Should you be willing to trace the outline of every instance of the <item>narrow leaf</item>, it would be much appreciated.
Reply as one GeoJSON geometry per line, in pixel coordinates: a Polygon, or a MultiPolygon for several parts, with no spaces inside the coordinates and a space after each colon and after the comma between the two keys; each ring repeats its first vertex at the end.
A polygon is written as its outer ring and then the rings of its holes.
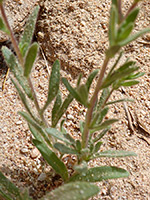
{"type": "Polygon", "coordinates": [[[52,125],[54,122],[54,120],[58,114],[58,112],[60,108],[60,107],[62,104],[61,92],[59,90],[58,93],[53,107],[52,112],[52,125]]]}
{"type": "Polygon", "coordinates": [[[82,149],[80,140],[76,140],[76,148],[79,153],[81,150],[82,149]]]}
{"type": "Polygon", "coordinates": [[[9,31],[3,22],[2,18],[0,16],[0,30],[8,34],[9,36],[10,32],[9,31]]]}
{"type": "Polygon", "coordinates": [[[38,45],[36,42],[32,44],[29,48],[25,59],[24,70],[24,75],[25,77],[29,77],[30,73],[36,58],[38,50],[38,45]]]}
{"type": "Polygon", "coordinates": [[[135,85],[139,83],[139,81],[135,80],[131,81],[127,81],[120,84],[119,86],[122,86],[127,87],[135,85]]]}
{"type": "Polygon", "coordinates": [[[58,110],[57,115],[55,115],[54,119],[53,117],[52,127],[55,127],[62,116],[66,111],[71,102],[72,102],[73,98],[71,94],[69,94],[66,98],[61,106],[58,110]]]}
{"type": "Polygon", "coordinates": [[[35,26],[39,10],[40,7],[38,6],[36,6],[32,13],[30,15],[27,21],[23,34],[19,43],[19,47],[23,56],[24,57],[27,51],[32,40],[35,28],[35,26]]]}
{"type": "Polygon", "coordinates": [[[55,143],[54,146],[57,150],[63,154],[78,154],[78,152],[76,150],[66,146],[64,144],[60,143],[55,143]]]}
{"type": "Polygon", "coordinates": [[[127,39],[127,38],[130,34],[132,31],[134,27],[134,25],[132,22],[128,24],[127,27],[126,27],[119,33],[117,38],[117,42],[119,42],[123,40],[127,39]]]}
{"type": "Polygon", "coordinates": [[[77,90],[77,92],[82,100],[81,102],[82,102],[85,107],[88,107],[88,91],[86,85],[82,84],[82,86],[81,84],[77,90]]]}
{"type": "Polygon", "coordinates": [[[99,188],[97,186],[90,183],[84,182],[76,182],[74,183],[68,183],[54,190],[49,193],[48,193],[40,200],[84,200],[88,199],[93,196],[97,194],[99,192],[99,188]]]}
{"type": "Polygon", "coordinates": [[[95,78],[99,71],[98,69],[96,70],[95,70],[92,72],[90,74],[87,79],[86,84],[87,89],[89,92],[89,90],[94,78],[95,78]]]}
{"type": "Polygon", "coordinates": [[[22,111],[23,112],[17,112],[31,125],[40,133],[47,143],[48,145],[52,147],[51,143],[50,143],[49,139],[41,126],[36,123],[27,113],[22,111]]]}
{"type": "Polygon", "coordinates": [[[49,81],[49,87],[47,100],[42,110],[44,113],[44,111],[51,102],[56,96],[59,90],[60,76],[60,65],[59,60],[56,60],[53,65],[52,68],[51,75],[49,81]]]}
{"type": "Polygon", "coordinates": [[[133,152],[120,150],[110,150],[106,151],[100,152],[94,155],[93,158],[90,159],[94,159],[100,157],[122,157],[131,156],[135,156],[137,155],[133,152]]]}
{"type": "Polygon", "coordinates": [[[0,195],[5,198],[9,200],[16,199],[22,200],[21,199],[20,192],[18,188],[8,179],[1,173],[3,172],[0,172],[0,195]]]}
{"type": "Polygon", "coordinates": [[[66,78],[62,78],[62,81],[63,83],[66,87],[70,93],[75,99],[81,103],[82,101],[81,97],[79,95],[76,90],[72,87],[66,78]]]}
{"type": "Polygon", "coordinates": [[[91,128],[92,132],[95,132],[106,128],[110,125],[118,121],[118,119],[110,119],[105,121],[100,125],[98,125],[91,128]]]}
{"type": "Polygon", "coordinates": [[[75,175],[71,177],[69,181],[82,181],[93,182],[97,182],[105,180],[119,178],[128,177],[129,175],[129,173],[125,170],[124,169],[111,166],[104,166],[100,167],[90,168],[86,173],[80,174],[75,175]]]}
{"type": "Polygon", "coordinates": [[[117,9],[115,5],[112,5],[110,14],[110,18],[109,31],[109,39],[110,47],[114,45],[116,40],[117,29],[118,17],[117,9]]]}
{"type": "Polygon", "coordinates": [[[37,140],[33,140],[34,145],[35,145],[42,155],[43,157],[47,162],[56,172],[57,173],[62,177],[65,182],[68,178],[68,174],[67,169],[63,162],[56,156],[56,154],[49,149],[46,144],[41,142],[37,140]]]}
{"type": "Polygon", "coordinates": [[[65,138],[63,133],[54,128],[48,128],[44,130],[50,135],[58,139],[59,140],[60,140],[66,143],[66,144],[70,144],[71,145],[70,141],[69,140],[65,138]]]}
{"type": "Polygon", "coordinates": [[[108,128],[104,130],[93,139],[93,143],[97,142],[98,141],[109,131],[110,127],[108,127],[108,128]]]}
{"type": "Polygon", "coordinates": [[[96,143],[94,147],[94,153],[95,153],[99,151],[101,146],[101,145],[104,143],[100,141],[96,143]]]}
{"type": "Polygon", "coordinates": [[[28,96],[29,98],[33,100],[33,98],[32,93],[27,80],[26,77],[23,76],[23,71],[17,60],[17,59],[11,50],[4,46],[2,48],[2,52],[6,63],[16,78],[23,89],[28,96]]]}
{"type": "Polygon", "coordinates": [[[132,35],[126,39],[120,42],[119,43],[120,46],[124,46],[130,43],[135,40],[139,37],[148,32],[150,32],[150,28],[146,28],[144,29],[139,32],[132,35]]]}
{"type": "Polygon", "coordinates": [[[130,101],[128,102],[133,102],[135,100],[131,99],[125,98],[124,99],[114,100],[116,101],[111,101],[105,104],[107,105],[116,104],[116,103],[125,102],[130,101]]]}

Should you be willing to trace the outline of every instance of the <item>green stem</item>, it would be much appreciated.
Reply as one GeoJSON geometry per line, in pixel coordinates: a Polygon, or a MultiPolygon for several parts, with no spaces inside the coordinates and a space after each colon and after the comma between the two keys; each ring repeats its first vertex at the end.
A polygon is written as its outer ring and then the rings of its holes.
{"type": "Polygon", "coordinates": [[[87,111],[86,118],[85,122],[84,131],[82,135],[82,148],[86,148],[88,144],[89,134],[89,127],[92,119],[92,115],[93,111],[98,95],[100,88],[101,87],[104,76],[106,69],[107,66],[110,58],[108,57],[106,57],[103,64],[99,77],[97,83],[95,90],[90,102],[90,105],[87,111]]]}
{"type": "Polygon", "coordinates": [[[0,3],[0,7],[1,13],[2,16],[6,26],[10,33],[10,35],[9,35],[11,39],[12,43],[18,58],[21,65],[23,68],[24,62],[24,60],[19,49],[16,39],[12,31],[7,18],[4,8],[2,3],[0,3]]]}

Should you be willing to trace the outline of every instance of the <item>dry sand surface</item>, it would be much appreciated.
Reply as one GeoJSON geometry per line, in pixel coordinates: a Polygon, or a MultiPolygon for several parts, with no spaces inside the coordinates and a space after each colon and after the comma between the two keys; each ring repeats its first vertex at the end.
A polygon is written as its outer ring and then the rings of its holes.
{"type": "MultiPolygon", "coordinates": [[[[17,38],[18,38],[24,27],[27,17],[37,3],[40,2],[41,9],[36,29],[35,38],[37,40],[48,63],[48,69],[42,54],[39,54],[32,76],[33,83],[41,106],[43,104],[47,94],[49,71],[54,60],[59,57],[62,68],[61,72],[63,76],[67,77],[73,86],[76,84],[76,78],[81,71],[85,78],[88,73],[94,69],[100,68],[103,62],[105,50],[108,46],[108,30],[110,1],[102,0],[52,0],[38,1],[34,0],[30,1],[26,0],[5,0],[5,7],[7,12],[8,18],[17,38]]],[[[140,84],[130,88],[126,88],[124,92],[118,91],[112,95],[112,99],[125,98],[134,98],[136,102],[127,104],[129,109],[134,116],[136,111],[139,121],[138,126],[133,134],[129,129],[127,118],[122,104],[113,105],[110,110],[108,116],[121,119],[112,128],[110,132],[103,139],[104,144],[102,148],[107,149],[127,150],[136,152],[138,157],[133,157],[117,159],[111,159],[105,158],[96,160],[91,162],[89,166],[113,165],[126,169],[131,173],[129,178],[105,181],[98,183],[101,189],[99,195],[92,200],[150,200],[150,117],[150,39],[150,35],[148,34],[124,48],[125,53],[121,62],[122,62],[128,57],[136,61],[140,67],[140,71],[144,71],[145,75],[140,80],[140,84]]],[[[17,185],[21,188],[25,187],[29,188],[30,194],[36,199],[60,184],[60,178],[49,172],[49,166],[43,168],[43,161],[40,155],[34,148],[31,141],[31,135],[26,124],[17,112],[23,109],[17,94],[9,78],[6,81],[4,92],[0,91],[0,170],[17,185]]],[[[77,103],[73,101],[66,114],[67,118],[65,125],[67,129],[73,137],[80,138],[79,129],[79,121],[83,119],[85,115],[85,109],[77,103]]],[[[136,24],[135,31],[150,26],[150,2],[145,0],[138,4],[141,10],[136,24]]],[[[125,12],[131,3],[131,0],[123,0],[123,11],[125,12]]],[[[1,34],[0,43],[4,42],[8,43],[8,38],[1,34]]],[[[61,90],[65,97],[67,92],[62,85],[61,90]]],[[[5,71],[1,69],[1,84],[5,71]]],[[[50,107],[46,115],[50,121],[50,107]]]]}

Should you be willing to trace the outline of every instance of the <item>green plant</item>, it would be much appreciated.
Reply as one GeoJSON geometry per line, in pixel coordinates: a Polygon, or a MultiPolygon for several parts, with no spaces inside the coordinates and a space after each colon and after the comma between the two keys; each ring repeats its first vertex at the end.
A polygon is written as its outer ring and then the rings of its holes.
{"type": "MultiPolygon", "coordinates": [[[[99,151],[102,144],[101,138],[106,134],[110,127],[118,119],[105,119],[109,109],[109,105],[119,102],[126,101],[130,99],[120,99],[114,102],[109,101],[111,94],[121,86],[131,86],[139,83],[136,79],[145,73],[137,72],[138,68],[135,62],[127,59],[125,63],[118,65],[122,55],[121,48],[136,39],[143,34],[150,31],[148,28],[132,35],[131,33],[134,27],[135,21],[139,12],[137,5],[138,1],[135,0],[124,17],[121,10],[121,0],[112,0],[112,4],[110,12],[109,35],[109,47],[106,52],[104,62],[100,70],[96,70],[91,73],[84,84],[82,82],[82,77],[80,74],[75,88],[72,87],[66,78],[61,78],[60,73],[60,64],[58,60],[54,62],[49,80],[49,88],[46,102],[41,109],[30,78],[30,76],[38,50],[38,44],[35,42],[31,45],[32,36],[34,32],[36,20],[38,15],[39,7],[37,6],[29,18],[22,36],[18,45],[9,25],[4,10],[2,1],[0,1],[0,7],[3,19],[0,19],[0,28],[10,36],[13,45],[17,56],[10,50],[6,47],[2,47],[3,56],[13,75],[11,79],[27,112],[22,111],[18,113],[27,121],[30,130],[34,137],[33,143],[39,150],[46,161],[62,178],[65,184],[62,186],[46,195],[43,199],[59,199],[74,199],[86,199],[98,193],[99,189],[91,183],[109,179],[124,177],[128,177],[129,173],[125,170],[114,166],[104,166],[88,168],[88,162],[93,159],[100,157],[116,157],[133,156],[137,155],[133,152],[111,150],[103,151],[99,151]],[[81,140],[74,139],[63,127],[63,119],[58,128],[58,123],[73,100],[74,99],[84,106],[87,110],[85,121],[80,122],[81,140]],[[67,168],[62,160],[65,154],[72,154],[76,155],[77,162],[74,168],[74,173],[69,175],[67,168]],[[44,112],[54,100],[54,105],[51,114],[51,124],[50,126],[44,116],[44,112]],[[59,89],[60,79],[67,89],[69,93],[66,99],[62,100],[61,93],[59,89]],[[117,60],[106,74],[106,69],[111,58],[112,58],[119,53],[117,60]],[[89,93],[91,85],[95,77],[98,77],[94,92],[90,98],[89,93]],[[38,114],[34,113],[30,105],[30,101],[35,107],[38,114]],[[59,194],[65,194],[65,196],[59,194]]],[[[19,189],[14,189],[15,193],[13,191],[14,185],[7,180],[1,173],[0,187],[0,194],[7,199],[15,198],[16,199],[30,199],[27,193],[20,194],[19,189]],[[7,181],[9,184],[5,184],[7,181]]]]}

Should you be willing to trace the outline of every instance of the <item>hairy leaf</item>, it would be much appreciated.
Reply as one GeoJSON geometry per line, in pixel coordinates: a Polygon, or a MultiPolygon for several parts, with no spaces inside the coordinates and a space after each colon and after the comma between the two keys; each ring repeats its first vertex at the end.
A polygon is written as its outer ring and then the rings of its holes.
{"type": "Polygon", "coordinates": [[[3,22],[2,18],[0,16],[0,30],[8,34],[10,34],[9,30],[7,28],[3,22]]]}
{"type": "Polygon", "coordinates": [[[89,92],[89,90],[94,78],[95,78],[99,71],[98,69],[96,70],[95,70],[92,72],[90,74],[87,79],[86,84],[87,89],[89,92]]]}
{"type": "Polygon", "coordinates": [[[32,44],[29,48],[25,59],[24,70],[24,75],[25,77],[29,77],[30,73],[36,58],[38,50],[38,45],[36,42],[32,44]]]}
{"type": "Polygon", "coordinates": [[[68,174],[67,169],[63,162],[57,157],[55,153],[48,148],[46,144],[41,142],[37,140],[33,140],[34,145],[35,145],[42,155],[43,157],[47,162],[56,172],[57,173],[62,177],[65,182],[68,178],[68,174]]]}
{"type": "Polygon", "coordinates": [[[54,146],[57,150],[63,154],[78,154],[78,152],[74,149],[71,148],[61,143],[55,143],[54,146]]]}
{"type": "Polygon", "coordinates": [[[71,177],[69,181],[82,181],[93,182],[97,182],[105,180],[119,178],[128,177],[129,175],[129,173],[125,170],[124,169],[111,166],[104,166],[100,167],[90,168],[86,173],[80,174],[75,175],[71,177]]]}
{"type": "Polygon", "coordinates": [[[46,194],[41,200],[74,200],[86,200],[95,195],[99,192],[99,188],[97,186],[90,183],[84,182],[77,182],[73,183],[68,183],[54,190],[49,193],[46,194]]]}

